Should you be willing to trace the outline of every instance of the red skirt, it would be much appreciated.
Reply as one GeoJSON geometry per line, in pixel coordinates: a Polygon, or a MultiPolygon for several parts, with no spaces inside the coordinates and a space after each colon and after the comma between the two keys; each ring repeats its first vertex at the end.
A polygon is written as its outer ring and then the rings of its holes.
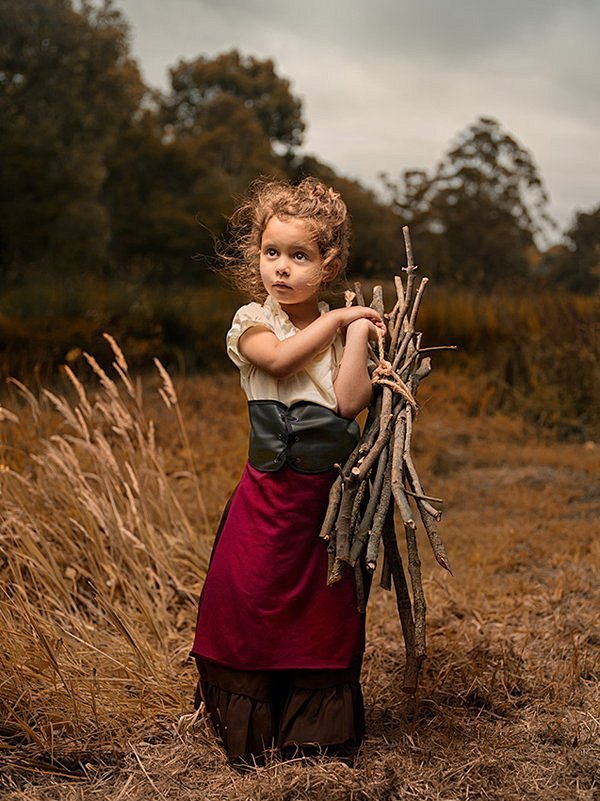
{"type": "Polygon", "coordinates": [[[339,582],[327,587],[327,545],[318,535],[327,505],[329,490],[336,476],[336,470],[311,475],[296,472],[288,464],[275,473],[260,472],[247,463],[239,484],[232,497],[216,539],[200,601],[193,655],[234,669],[247,671],[349,668],[355,657],[365,650],[365,615],[357,611],[353,570],[348,568],[339,582]]]}

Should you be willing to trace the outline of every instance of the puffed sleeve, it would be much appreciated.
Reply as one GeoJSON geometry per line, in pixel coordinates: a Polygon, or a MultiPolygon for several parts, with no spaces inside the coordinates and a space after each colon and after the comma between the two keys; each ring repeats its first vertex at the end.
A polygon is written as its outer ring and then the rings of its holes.
{"type": "Polygon", "coordinates": [[[273,324],[266,313],[263,307],[257,302],[252,302],[241,307],[234,315],[231,326],[226,336],[227,355],[239,369],[249,361],[243,357],[238,348],[239,337],[249,328],[259,325],[274,330],[273,324]]]}

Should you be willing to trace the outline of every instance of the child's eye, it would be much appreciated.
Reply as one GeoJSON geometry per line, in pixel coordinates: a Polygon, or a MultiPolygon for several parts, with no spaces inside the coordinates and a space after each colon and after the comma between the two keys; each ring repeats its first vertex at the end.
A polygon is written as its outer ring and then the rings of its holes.
{"type": "Polygon", "coordinates": [[[306,254],[302,253],[303,252],[299,252],[295,254],[295,258],[299,260],[304,260],[307,258],[306,254]]]}
{"type": "Polygon", "coordinates": [[[270,257],[273,257],[277,255],[277,252],[275,248],[269,247],[265,249],[265,254],[270,257]]]}

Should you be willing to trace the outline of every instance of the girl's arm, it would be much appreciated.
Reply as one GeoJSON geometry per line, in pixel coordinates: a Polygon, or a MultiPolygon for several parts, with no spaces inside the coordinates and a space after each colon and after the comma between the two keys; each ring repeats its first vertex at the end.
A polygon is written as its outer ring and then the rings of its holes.
{"type": "Polygon", "coordinates": [[[378,313],[367,307],[355,306],[330,311],[322,315],[306,327],[285,340],[278,340],[272,331],[259,325],[249,328],[240,336],[238,347],[241,354],[252,363],[276,378],[285,378],[297,372],[327,346],[331,344],[338,330],[357,320],[363,319],[372,321],[373,326],[385,326],[378,313]]]}
{"type": "Polygon", "coordinates": [[[367,367],[368,361],[368,345],[369,335],[375,335],[378,328],[367,319],[360,319],[349,324],[346,330],[346,341],[339,371],[334,383],[334,389],[338,403],[338,412],[341,416],[352,419],[369,404],[372,396],[372,385],[367,367]]]}

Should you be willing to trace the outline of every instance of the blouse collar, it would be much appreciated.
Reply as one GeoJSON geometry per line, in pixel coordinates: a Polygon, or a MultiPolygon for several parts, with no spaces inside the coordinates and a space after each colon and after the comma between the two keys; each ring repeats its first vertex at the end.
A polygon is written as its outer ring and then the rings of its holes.
{"type": "MultiPolygon", "coordinates": [[[[275,317],[279,317],[283,325],[290,328],[290,329],[297,330],[291,321],[287,313],[282,308],[280,304],[276,299],[269,295],[268,294],[264,304],[264,308],[268,309],[275,317]]],[[[329,311],[329,304],[323,301],[318,301],[318,308],[320,316],[329,311]]]]}

